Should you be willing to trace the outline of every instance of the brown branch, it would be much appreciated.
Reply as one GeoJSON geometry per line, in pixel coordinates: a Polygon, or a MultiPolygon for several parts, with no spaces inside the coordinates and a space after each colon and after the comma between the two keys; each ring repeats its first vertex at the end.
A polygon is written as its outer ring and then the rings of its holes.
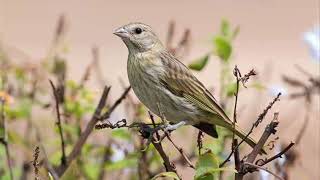
{"type": "Polygon", "coordinates": [[[41,151],[44,157],[43,159],[44,165],[44,166],[47,171],[52,177],[54,180],[58,180],[59,178],[59,177],[55,170],[50,163],[44,147],[42,143],[42,140],[39,129],[35,124],[34,127],[35,125],[36,137],[37,141],[39,142],[41,151]]]}
{"type": "Polygon", "coordinates": [[[164,161],[163,163],[165,167],[166,171],[173,172],[175,172],[178,176],[177,171],[175,165],[172,163],[171,162],[169,158],[166,154],[163,148],[161,143],[157,142],[157,140],[153,137],[152,136],[152,140],[151,142],[163,160],[164,161]]]}
{"type": "Polygon", "coordinates": [[[132,87],[128,87],[125,91],[116,102],[112,105],[110,109],[102,115],[101,114],[102,111],[106,104],[106,100],[108,96],[110,89],[110,87],[105,87],[101,98],[100,99],[99,103],[91,119],[85,129],[81,134],[79,139],[74,146],[70,154],[67,158],[67,162],[65,166],[61,164],[57,169],[57,170],[59,177],[61,177],[70,165],[73,160],[79,155],[84,144],[94,128],[97,122],[103,120],[107,119],[116,108],[122,101],[126,96],[131,88],[132,87]]]}
{"type": "MultiPolygon", "coordinates": [[[[235,128],[237,121],[237,107],[238,101],[239,87],[239,83],[242,82],[242,84],[246,89],[246,85],[245,85],[251,76],[253,76],[257,74],[253,69],[242,77],[241,73],[237,66],[235,66],[233,73],[236,78],[236,90],[234,96],[235,96],[235,100],[233,114],[233,127],[232,140],[231,151],[229,155],[227,157],[220,165],[220,167],[224,166],[230,159],[233,153],[235,156],[234,155],[235,161],[235,165],[236,169],[240,167],[239,151],[239,147],[242,142],[240,144],[235,137],[235,128]]],[[[251,134],[247,133],[250,134],[246,136],[246,138],[251,134]]],[[[241,140],[244,141],[245,139],[241,140]]]]}
{"type": "Polygon", "coordinates": [[[266,127],[263,134],[262,135],[257,144],[249,154],[245,162],[241,164],[240,170],[236,175],[236,179],[238,180],[242,180],[245,174],[246,174],[253,171],[250,165],[246,165],[245,163],[249,163],[252,164],[255,160],[258,155],[262,150],[264,145],[267,141],[271,134],[275,134],[276,132],[276,128],[278,125],[279,124],[278,119],[278,113],[274,113],[274,117],[273,119],[266,127]]]}
{"type": "Polygon", "coordinates": [[[197,144],[198,150],[198,154],[201,155],[201,151],[203,147],[203,141],[204,133],[200,130],[199,130],[197,138],[197,144]]]}
{"type": "Polygon", "coordinates": [[[284,180],[285,179],[281,177],[269,170],[260,166],[258,166],[254,164],[248,162],[244,162],[244,165],[248,166],[248,167],[262,170],[267,172],[275,177],[280,180],[284,180]]]}
{"type": "Polygon", "coordinates": [[[63,130],[61,121],[61,117],[59,105],[59,95],[52,81],[50,79],[49,81],[50,83],[52,88],[55,100],[55,107],[56,111],[57,119],[56,125],[58,126],[60,136],[61,144],[61,150],[62,154],[61,159],[61,164],[66,165],[66,158],[65,147],[65,143],[63,134],[63,130]]]}
{"type": "Polygon", "coordinates": [[[56,170],[59,177],[61,177],[70,165],[73,160],[80,154],[82,148],[88,137],[92,131],[96,123],[99,121],[101,112],[105,106],[106,102],[110,89],[110,87],[105,87],[103,93],[101,97],[98,105],[91,119],[85,129],[81,134],[80,137],[74,146],[71,152],[68,156],[66,160],[67,160],[65,165],[61,164],[56,170]]]}
{"type": "Polygon", "coordinates": [[[127,87],[126,89],[120,97],[121,98],[117,99],[115,103],[111,106],[109,110],[102,115],[99,119],[101,121],[105,120],[109,118],[111,114],[117,106],[121,103],[124,98],[125,100],[125,98],[131,89],[131,86],[127,87]]]}
{"type": "Polygon", "coordinates": [[[266,159],[268,160],[263,160],[262,159],[262,163],[258,163],[260,162],[261,162],[261,161],[257,161],[256,164],[260,166],[263,166],[268,163],[278,158],[281,158],[283,154],[284,154],[289,150],[292,148],[295,143],[291,142],[287,147],[282,150],[282,151],[275,155],[270,158],[266,159]]]}
{"type": "Polygon", "coordinates": [[[168,139],[179,152],[184,160],[185,160],[189,167],[192,167],[190,168],[195,169],[195,166],[193,165],[188,157],[184,152],[182,148],[177,146],[173,141],[171,138],[169,133],[165,132],[165,134],[168,139]]]}
{"type": "Polygon", "coordinates": [[[40,150],[39,146],[36,146],[35,151],[34,149],[34,153],[33,157],[34,155],[34,159],[32,163],[32,164],[34,168],[35,180],[39,180],[39,160],[38,162],[40,150]]]}

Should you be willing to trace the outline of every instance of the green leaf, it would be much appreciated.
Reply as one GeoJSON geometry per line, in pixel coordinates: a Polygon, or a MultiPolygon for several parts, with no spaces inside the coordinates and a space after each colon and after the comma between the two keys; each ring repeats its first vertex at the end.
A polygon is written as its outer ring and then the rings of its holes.
{"type": "Polygon", "coordinates": [[[97,179],[98,177],[99,169],[100,167],[96,165],[98,164],[94,163],[87,163],[89,162],[83,164],[84,166],[84,170],[86,175],[91,179],[97,179]]]}
{"type": "Polygon", "coordinates": [[[265,90],[266,88],[262,83],[258,82],[254,82],[250,84],[249,87],[251,87],[259,91],[265,90]]]}
{"type": "Polygon", "coordinates": [[[221,36],[218,36],[214,38],[215,52],[223,61],[227,62],[229,59],[231,55],[232,51],[232,47],[230,43],[226,38],[221,36]]]}
{"type": "Polygon", "coordinates": [[[220,30],[222,35],[226,37],[228,37],[230,33],[230,29],[229,22],[225,19],[223,19],[221,23],[221,29],[220,30]]]}
{"type": "Polygon", "coordinates": [[[8,118],[11,119],[17,118],[18,119],[24,119],[30,116],[31,113],[32,103],[30,99],[25,98],[21,100],[14,106],[13,107],[5,106],[5,112],[8,118]]]}
{"type": "Polygon", "coordinates": [[[163,177],[171,178],[175,180],[179,180],[180,179],[176,173],[172,172],[164,172],[160,173],[153,177],[151,180],[155,180],[159,178],[165,178],[163,177]]]}
{"type": "Polygon", "coordinates": [[[212,180],[220,178],[219,177],[219,164],[218,157],[211,152],[212,151],[207,151],[207,152],[199,156],[198,161],[196,165],[196,169],[195,178],[197,180],[208,179],[210,176],[212,180]]]}
{"type": "Polygon", "coordinates": [[[130,141],[129,140],[131,139],[131,135],[130,135],[129,131],[122,129],[115,129],[117,130],[113,130],[111,134],[112,136],[112,137],[121,139],[126,140],[130,141]]]}
{"type": "Polygon", "coordinates": [[[226,88],[226,95],[229,97],[235,96],[234,95],[236,92],[237,88],[237,84],[235,83],[231,83],[227,85],[226,88]]]}
{"type": "Polygon", "coordinates": [[[110,162],[106,163],[106,167],[105,165],[106,170],[111,171],[119,170],[122,169],[126,168],[135,167],[137,166],[138,158],[136,154],[132,154],[134,155],[129,155],[125,157],[125,159],[114,162],[110,162]]]}
{"type": "Polygon", "coordinates": [[[200,71],[207,65],[209,59],[209,55],[210,54],[206,55],[203,57],[194,61],[190,64],[189,63],[188,67],[193,70],[200,71]]]}

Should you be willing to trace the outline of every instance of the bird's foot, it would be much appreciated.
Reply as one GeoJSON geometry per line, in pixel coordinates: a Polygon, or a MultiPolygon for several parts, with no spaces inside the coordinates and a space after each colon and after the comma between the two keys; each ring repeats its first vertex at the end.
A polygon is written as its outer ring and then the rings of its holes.
{"type": "Polygon", "coordinates": [[[165,131],[166,131],[170,132],[175,130],[182,126],[187,124],[186,121],[181,121],[181,122],[174,124],[170,125],[172,124],[167,124],[161,125],[162,129],[165,131]]]}

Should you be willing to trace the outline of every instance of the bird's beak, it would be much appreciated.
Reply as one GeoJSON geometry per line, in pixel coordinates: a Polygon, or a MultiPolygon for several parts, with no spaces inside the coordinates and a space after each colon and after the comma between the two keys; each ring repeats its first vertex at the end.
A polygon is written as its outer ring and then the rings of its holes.
{"type": "Polygon", "coordinates": [[[112,33],[122,38],[128,38],[129,37],[129,33],[122,27],[121,27],[117,29],[112,33]]]}

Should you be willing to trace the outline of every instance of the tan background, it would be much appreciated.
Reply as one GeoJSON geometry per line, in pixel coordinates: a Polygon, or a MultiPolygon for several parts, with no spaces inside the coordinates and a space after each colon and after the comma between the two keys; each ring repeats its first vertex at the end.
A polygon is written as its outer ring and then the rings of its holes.
{"type": "MultiPolygon", "coordinates": [[[[319,65],[311,61],[306,45],[303,41],[303,33],[319,22],[319,0],[203,0],[183,1],[161,0],[157,1],[147,0],[127,0],[111,1],[103,0],[79,1],[74,0],[70,1],[58,0],[53,1],[35,0],[0,0],[0,40],[6,45],[22,50],[36,60],[40,60],[47,54],[52,38],[57,19],[60,14],[64,13],[69,21],[67,37],[70,48],[68,56],[70,71],[70,78],[77,80],[91,59],[91,47],[95,45],[99,46],[101,51],[102,68],[109,83],[114,86],[113,93],[118,94],[121,87],[118,80],[121,76],[127,83],[126,70],[126,63],[127,51],[123,43],[112,33],[115,28],[132,21],[139,21],[151,25],[164,41],[168,23],[171,19],[177,21],[178,31],[182,32],[184,28],[190,28],[193,41],[190,55],[186,57],[188,61],[200,56],[210,50],[210,39],[214,33],[218,31],[221,19],[226,18],[234,25],[240,25],[241,29],[238,37],[235,42],[235,49],[234,60],[244,72],[251,68],[255,68],[259,72],[266,84],[281,84],[280,74],[286,74],[297,77],[300,73],[294,68],[294,64],[298,64],[310,72],[319,74],[319,65]]],[[[312,118],[301,146],[303,162],[295,169],[298,175],[296,179],[319,179],[319,156],[320,152],[319,143],[320,118],[319,113],[319,99],[315,99],[315,104],[312,110],[312,118]]],[[[281,112],[284,122],[281,126],[280,135],[284,142],[290,141],[292,135],[303,122],[302,102],[289,103],[285,100],[275,107],[281,112]]],[[[206,70],[196,75],[205,83],[217,89],[218,71],[219,64],[216,58],[212,58],[206,70]]],[[[267,92],[264,97],[257,100],[257,96],[251,96],[245,95],[241,102],[244,105],[258,101],[261,106],[246,106],[248,113],[252,107],[257,112],[263,108],[270,98],[267,92]]],[[[19,53],[13,51],[18,61],[22,59],[19,53]]],[[[254,117],[257,115],[250,113],[247,117],[254,117]]]]}

